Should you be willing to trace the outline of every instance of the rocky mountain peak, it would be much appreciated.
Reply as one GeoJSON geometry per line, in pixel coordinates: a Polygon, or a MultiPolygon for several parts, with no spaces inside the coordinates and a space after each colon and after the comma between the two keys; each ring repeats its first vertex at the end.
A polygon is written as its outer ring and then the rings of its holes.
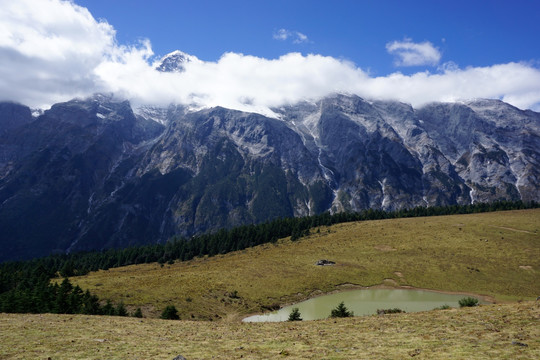
{"type": "MultiPolygon", "coordinates": [[[[140,108],[135,115],[129,103],[103,95],[56,104],[36,119],[25,106],[0,103],[0,123],[9,124],[0,139],[0,245],[4,249],[0,260],[44,255],[56,251],[89,250],[165,241],[174,235],[189,236],[228,227],[261,222],[280,217],[314,215],[322,212],[357,211],[371,208],[384,210],[502,200],[540,201],[540,113],[520,110],[496,99],[457,103],[435,103],[416,109],[407,104],[391,101],[371,101],[352,95],[336,94],[317,101],[305,101],[273,109],[280,119],[221,107],[193,110],[180,106],[140,108]]],[[[190,56],[177,51],[169,57],[170,65],[185,63],[190,56]]]]}
{"type": "Polygon", "coordinates": [[[168,72],[179,73],[185,71],[185,64],[192,62],[196,62],[200,61],[197,57],[178,50],[176,50],[161,58],[155,68],[161,72],[168,72]]]}

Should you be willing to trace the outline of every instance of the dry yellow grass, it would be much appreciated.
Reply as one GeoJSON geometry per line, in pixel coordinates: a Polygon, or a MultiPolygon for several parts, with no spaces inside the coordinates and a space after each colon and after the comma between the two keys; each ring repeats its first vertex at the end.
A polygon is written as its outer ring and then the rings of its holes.
{"type": "Polygon", "coordinates": [[[402,314],[290,323],[257,323],[190,321],[179,321],[74,315],[36,315],[0,314],[0,359],[172,359],[179,354],[190,360],[207,359],[411,359],[540,359],[540,302],[530,302],[490,305],[474,308],[432,311],[423,313],[402,314]]]}
{"type": "Polygon", "coordinates": [[[537,298],[540,292],[540,209],[530,210],[436,217],[387,220],[340,224],[313,234],[296,242],[284,239],[275,244],[269,244],[213,258],[203,258],[161,267],[157,264],[138,265],[96,272],[83,277],[75,277],[72,281],[102,298],[125,303],[129,308],[142,307],[144,315],[156,317],[167,304],[176,305],[182,319],[235,319],[273,305],[289,303],[316,295],[350,287],[372,286],[384,283],[393,286],[408,286],[446,291],[481,294],[492,297],[499,301],[537,298]],[[338,262],[335,266],[314,266],[318,259],[328,259],[338,262]],[[228,296],[236,289],[239,299],[228,296]]]}
{"type": "Polygon", "coordinates": [[[294,243],[285,238],[275,245],[266,245],[231,254],[160,267],[156,264],[133,266],[103,271],[71,279],[76,283],[106,299],[124,302],[132,308],[141,306],[146,316],[156,316],[165,305],[175,304],[184,319],[222,319],[218,321],[171,321],[148,318],[143,319],[76,315],[36,315],[0,314],[0,359],[171,359],[180,354],[189,359],[405,359],[540,359],[540,301],[490,305],[473,308],[290,323],[241,323],[237,319],[264,306],[286,303],[318,294],[355,286],[385,284],[484,294],[500,300],[530,299],[540,295],[540,209],[486,214],[378,221],[337,225],[294,243]],[[318,267],[313,264],[323,258],[337,261],[335,266],[318,267]],[[236,290],[240,298],[229,296],[236,290]]]}

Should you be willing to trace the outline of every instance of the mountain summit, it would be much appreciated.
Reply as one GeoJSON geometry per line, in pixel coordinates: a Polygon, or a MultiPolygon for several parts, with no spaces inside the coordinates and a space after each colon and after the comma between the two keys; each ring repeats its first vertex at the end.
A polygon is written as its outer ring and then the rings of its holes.
{"type": "Polygon", "coordinates": [[[200,61],[196,56],[190,55],[181,51],[177,50],[164,56],[159,62],[156,66],[156,70],[163,72],[185,72],[185,64],[191,62],[198,62],[200,61]]]}
{"type": "Polygon", "coordinates": [[[391,101],[368,101],[357,96],[336,94],[314,102],[304,102],[273,109],[276,118],[218,107],[195,111],[173,106],[151,112],[134,114],[129,103],[102,96],[57,104],[35,119],[25,106],[8,103],[0,104],[0,118],[7,126],[0,134],[0,243],[3,249],[0,260],[27,258],[58,252],[99,249],[167,241],[173,235],[189,236],[228,227],[261,222],[280,217],[303,216],[326,212],[357,211],[369,208],[391,210],[421,206],[464,204],[502,200],[540,201],[540,113],[523,111],[501,101],[479,100],[461,103],[435,103],[416,109],[407,104],[391,101]]]}

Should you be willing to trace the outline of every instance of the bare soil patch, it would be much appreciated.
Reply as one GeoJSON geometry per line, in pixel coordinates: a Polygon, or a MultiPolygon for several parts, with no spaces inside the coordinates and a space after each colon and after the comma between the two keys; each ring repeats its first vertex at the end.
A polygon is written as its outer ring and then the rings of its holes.
{"type": "Polygon", "coordinates": [[[376,245],[373,247],[377,250],[385,252],[394,251],[398,250],[388,245],[376,245]]]}
{"type": "Polygon", "coordinates": [[[389,278],[383,280],[383,284],[387,285],[396,286],[396,287],[400,285],[393,279],[389,278]]]}

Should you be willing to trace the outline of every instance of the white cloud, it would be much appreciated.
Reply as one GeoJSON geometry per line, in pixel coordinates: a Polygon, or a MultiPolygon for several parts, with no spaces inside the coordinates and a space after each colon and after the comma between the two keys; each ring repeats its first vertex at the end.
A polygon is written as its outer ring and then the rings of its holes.
{"type": "Polygon", "coordinates": [[[273,34],[273,38],[277,40],[287,40],[287,39],[290,35],[290,31],[289,31],[285,29],[280,29],[273,34]]]}
{"type": "Polygon", "coordinates": [[[306,35],[302,33],[297,31],[293,31],[281,28],[273,34],[273,38],[277,40],[286,41],[284,40],[292,39],[292,42],[296,44],[302,43],[306,43],[310,42],[310,41],[306,35]]]}
{"type": "Polygon", "coordinates": [[[403,41],[394,41],[386,44],[386,48],[388,52],[396,57],[395,62],[395,66],[411,66],[434,65],[438,64],[441,58],[441,55],[438,49],[429,42],[415,43],[410,39],[407,38],[403,41]]]}
{"type": "Polygon", "coordinates": [[[461,69],[450,66],[444,72],[433,74],[426,72],[417,73],[412,75],[406,75],[395,73],[385,77],[372,78],[362,90],[376,98],[393,98],[419,106],[429,102],[438,101],[454,101],[481,98],[494,98],[501,99],[523,109],[528,108],[534,108],[538,110],[540,103],[540,70],[525,63],[510,63],[481,67],[472,67],[461,69]]]}
{"type": "Polygon", "coordinates": [[[296,32],[295,35],[296,35],[296,39],[292,42],[297,43],[302,43],[309,42],[309,41],[308,37],[304,34],[299,32],[296,32]]]}
{"type": "Polygon", "coordinates": [[[37,106],[65,98],[67,93],[76,96],[87,93],[88,89],[96,88],[93,70],[110,54],[114,53],[115,46],[115,31],[107,22],[97,22],[87,10],[68,1],[48,0],[33,1],[29,0],[0,0],[0,100],[9,98],[37,106]]]}
{"type": "Polygon", "coordinates": [[[216,62],[193,61],[185,64],[185,73],[157,73],[137,51],[130,51],[128,57],[121,62],[117,61],[104,62],[95,71],[111,90],[139,103],[158,103],[167,104],[171,102],[194,103],[203,106],[222,106],[251,111],[260,111],[267,108],[306,99],[316,99],[333,92],[354,93],[366,98],[399,100],[417,106],[434,101],[452,101],[476,98],[500,98],[520,108],[534,107],[540,105],[540,70],[525,63],[512,63],[462,69],[453,64],[444,67],[437,73],[422,72],[411,75],[394,73],[387,76],[373,77],[351,63],[326,56],[309,54],[305,56],[299,53],[290,53],[275,59],[268,59],[235,53],[226,53],[216,62]]]}
{"type": "Polygon", "coordinates": [[[0,100],[14,100],[36,108],[98,92],[112,92],[137,104],[166,105],[170,103],[186,103],[201,106],[223,106],[243,110],[269,112],[267,108],[306,99],[314,100],[333,92],[353,93],[366,98],[399,100],[417,106],[434,101],[450,101],[477,98],[499,98],[521,108],[540,109],[540,70],[528,63],[512,63],[462,69],[456,64],[449,62],[440,66],[436,73],[422,72],[411,75],[397,73],[374,78],[352,63],[331,57],[311,54],[289,53],[275,59],[268,59],[236,53],[226,53],[216,62],[205,62],[194,58],[184,65],[186,71],[177,73],[164,73],[156,71],[150,41],[145,41],[132,48],[116,44],[114,28],[105,22],[95,20],[88,11],[69,2],[54,0],[0,0],[0,100]]]}

